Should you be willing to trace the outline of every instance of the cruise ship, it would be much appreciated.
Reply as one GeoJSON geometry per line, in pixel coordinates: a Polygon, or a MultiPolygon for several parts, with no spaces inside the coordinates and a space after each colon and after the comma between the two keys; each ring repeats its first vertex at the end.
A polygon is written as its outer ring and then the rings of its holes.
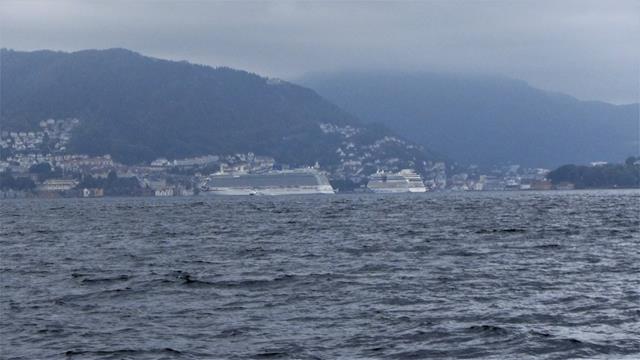
{"type": "Polygon", "coordinates": [[[417,174],[413,169],[404,169],[397,173],[386,173],[380,171],[370,177],[367,187],[370,190],[376,193],[392,193],[415,192],[426,192],[426,188],[419,174],[417,174]]]}
{"type": "Polygon", "coordinates": [[[305,194],[334,194],[334,190],[330,184],[326,176],[314,169],[309,168],[307,169],[301,169],[278,171],[272,171],[261,173],[219,173],[213,174],[206,178],[200,185],[200,189],[203,194],[212,195],[282,195],[305,194]]]}

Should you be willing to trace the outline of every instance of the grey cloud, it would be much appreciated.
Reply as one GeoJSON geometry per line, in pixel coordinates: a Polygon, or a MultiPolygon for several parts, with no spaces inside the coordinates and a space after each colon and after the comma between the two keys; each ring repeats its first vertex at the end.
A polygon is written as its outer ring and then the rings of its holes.
{"type": "Polygon", "coordinates": [[[638,84],[640,77],[640,1],[438,1],[416,2],[211,2],[132,1],[110,2],[50,1],[6,1],[0,2],[0,39],[2,46],[23,50],[47,48],[72,51],[87,48],[126,47],[149,55],[245,69],[269,76],[293,79],[307,72],[347,69],[386,69],[481,72],[497,73],[525,80],[542,88],[569,93],[579,98],[610,101],[619,103],[639,101],[638,84]]]}

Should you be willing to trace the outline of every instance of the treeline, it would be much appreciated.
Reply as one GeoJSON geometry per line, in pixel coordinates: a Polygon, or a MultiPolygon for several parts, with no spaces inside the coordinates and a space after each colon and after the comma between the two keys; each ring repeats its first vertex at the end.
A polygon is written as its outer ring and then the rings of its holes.
{"type": "Polygon", "coordinates": [[[0,190],[5,191],[9,190],[22,191],[31,191],[35,189],[36,185],[32,179],[28,177],[14,177],[10,171],[0,172],[0,190]]]}
{"type": "Polygon", "coordinates": [[[38,181],[42,182],[48,179],[60,178],[63,176],[61,168],[53,168],[50,164],[45,162],[46,163],[41,163],[33,165],[29,168],[29,173],[37,175],[38,181]]]}
{"type": "Polygon", "coordinates": [[[576,188],[640,188],[640,157],[628,157],[624,164],[609,164],[597,166],[564,165],[550,172],[547,177],[556,185],[562,183],[573,183],[576,188]]]}
{"type": "Polygon", "coordinates": [[[144,195],[145,189],[140,184],[137,178],[133,177],[118,177],[115,171],[111,171],[106,178],[95,178],[89,175],[82,178],[81,181],[77,187],[79,189],[90,188],[103,188],[105,196],[137,196],[144,195]]]}
{"type": "Polygon", "coordinates": [[[33,165],[29,169],[29,176],[21,175],[23,176],[14,176],[10,169],[0,173],[0,190],[5,191],[9,190],[20,191],[32,191],[36,189],[36,184],[33,179],[37,179],[38,182],[43,182],[49,179],[62,178],[63,176],[61,169],[52,167],[49,163],[41,163],[33,165]]]}
{"type": "MultiPolygon", "coordinates": [[[[142,187],[136,177],[118,177],[115,171],[111,171],[106,178],[95,178],[89,175],[75,178],[80,181],[73,191],[79,191],[85,188],[91,189],[96,188],[104,189],[104,196],[137,196],[146,195],[150,190],[142,187]]],[[[31,192],[36,190],[36,184],[30,177],[20,176],[13,176],[11,171],[0,172],[0,191],[6,191],[10,190],[17,191],[24,191],[31,192]]],[[[44,181],[55,177],[60,171],[49,166],[49,164],[44,165],[40,164],[30,168],[30,174],[36,174],[39,181],[44,181]]]]}

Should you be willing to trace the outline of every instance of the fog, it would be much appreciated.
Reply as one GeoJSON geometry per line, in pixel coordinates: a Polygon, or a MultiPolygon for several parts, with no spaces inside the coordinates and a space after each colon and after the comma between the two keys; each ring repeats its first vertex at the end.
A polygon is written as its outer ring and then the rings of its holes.
{"type": "Polygon", "coordinates": [[[567,93],[582,99],[626,103],[638,101],[640,74],[640,1],[445,1],[413,2],[146,2],[6,1],[0,2],[0,39],[2,47],[20,50],[49,49],[71,51],[89,48],[124,47],[150,56],[244,69],[267,76],[293,80],[308,72],[322,72],[357,69],[361,70],[452,71],[500,74],[525,80],[537,87],[567,93]]]}

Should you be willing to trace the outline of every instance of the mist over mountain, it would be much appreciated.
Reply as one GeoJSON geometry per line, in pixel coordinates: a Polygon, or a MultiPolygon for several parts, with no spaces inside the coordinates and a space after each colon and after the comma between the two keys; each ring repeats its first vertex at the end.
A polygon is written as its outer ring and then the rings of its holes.
{"type": "Polygon", "coordinates": [[[427,156],[419,148],[404,142],[379,142],[394,133],[380,126],[363,125],[353,116],[319,96],[312,90],[283,81],[269,79],[247,72],[226,68],[218,68],[146,57],[125,49],[89,50],[70,53],[49,51],[22,52],[3,49],[1,53],[1,130],[22,131],[36,129],[40,121],[50,118],[78,118],[80,122],[71,139],[69,151],[90,154],[111,154],[116,160],[128,163],[148,161],[158,157],[178,158],[206,154],[225,154],[253,152],[257,154],[272,156],[278,161],[295,165],[308,165],[318,161],[322,165],[337,166],[343,160],[336,151],[348,143],[353,145],[352,153],[366,153],[379,159],[398,158],[405,164],[422,163],[427,156]],[[341,129],[352,129],[346,136],[341,129]]]}
{"type": "Polygon", "coordinates": [[[638,154],[640,137],[638,104],[614,105],[601,102],[582,101],[567,95],[535,89],[522,81],[496,76],[387,72],[345,72],[309,75],[299,81],[339,106],[366,121],[384,124],[408,138],[463,163],[486,165],[504,163],[551,167],[567,163],[582,163],[598,160],[618,162],[627,156],[638,154]]]}

